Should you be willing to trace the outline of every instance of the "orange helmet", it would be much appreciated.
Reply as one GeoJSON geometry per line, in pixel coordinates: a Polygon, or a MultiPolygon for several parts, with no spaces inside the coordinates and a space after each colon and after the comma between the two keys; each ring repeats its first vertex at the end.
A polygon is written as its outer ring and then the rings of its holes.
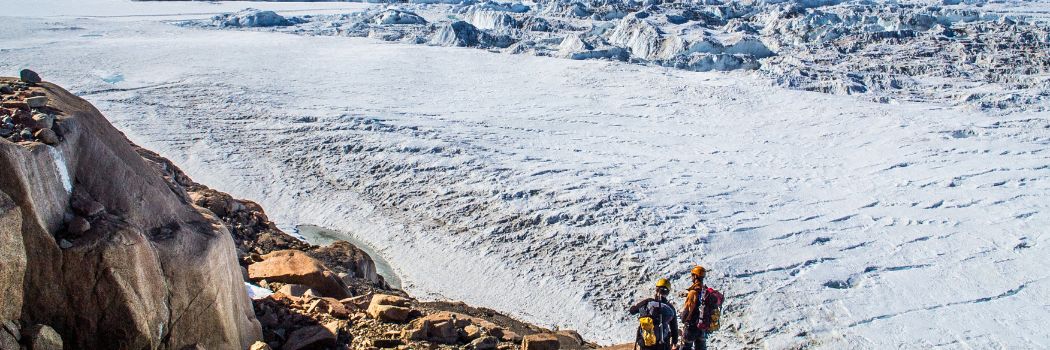
{"type": "Polygon", "coordinates": [[[691,274],[699,278],[703,278],[704,277],[706,273],[706,269],[703,267],[699,265],[697,265],[690,270],[691,274]]]}

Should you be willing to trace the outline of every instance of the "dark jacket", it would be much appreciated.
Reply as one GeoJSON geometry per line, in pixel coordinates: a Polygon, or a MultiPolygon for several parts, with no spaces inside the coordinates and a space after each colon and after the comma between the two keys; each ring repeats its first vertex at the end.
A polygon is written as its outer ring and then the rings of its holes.
{"type": "MultiPolygon", "coordinates": [[[[669,327],[670,340],[670,344],[677,344],[679,337],[679,328],[677,318],[677,312],[673,306],[669,302],[666,298],[661,299],[647,298],[632,306],[628,310],[630,314],[637,314],[641,313],[644,316],[649,316],[655,319],[658,318],[664,322],[660,324],[664,327],[669,327]]],[[[640,336],[641,329],[639,327],[638,331],[640,336]]]]}

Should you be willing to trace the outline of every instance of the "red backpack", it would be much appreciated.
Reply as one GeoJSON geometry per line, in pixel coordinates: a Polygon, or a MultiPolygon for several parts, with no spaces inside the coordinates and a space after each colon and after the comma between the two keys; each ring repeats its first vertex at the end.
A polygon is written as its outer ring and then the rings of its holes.
{"type": "Polygon", "coordinates": [[[708,332],[718,331],[720,327],[720,319],[722,306],[724,298],[722,294],[710,287],[706,287],[706,288],[700,297],[701,303],[702,313],[699,319],[698,328],[708,332]]]}

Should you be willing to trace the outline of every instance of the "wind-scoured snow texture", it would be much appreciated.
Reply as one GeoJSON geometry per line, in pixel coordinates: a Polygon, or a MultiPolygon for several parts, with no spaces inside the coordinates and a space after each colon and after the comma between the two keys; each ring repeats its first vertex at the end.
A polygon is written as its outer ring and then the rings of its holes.
{"type": "Polygon", "coordinates": [[[838,94],[862,95],[868,100],[886,103],[909,101],[935,102],[994,111],[1050,110],[1050,33],[1046,19],[1050,6],[1017,1],[776,1],[735,2],[731,1],[666,2],[662,1],[546,0],[530,4],[465,1],[451,5],[405,5],[396,10],[386,9],[377,16],[391,19],[390,13],[420,15],[429,18],[429,26],[404,26],[404,21],[362,21],[373,16],[316,16],[303,19],[304,24],[281,30],[297,34],[365,36],[386,40],[446,46],[463,46],[574,59],[609,59],[645,63],[696,71],[759,70],[776,85],[802,90],[838,94]]]}
{"type": "Polygon", "coordinates": [[[689,265],[699,262],[710,268],[709,283],[727,294],[724,329],[711,340],[720,348],[888,348],[913,347],[1038,348],[1050,342],[1047,269],[1050,190],[1050,119],[1042,112],[991,113],[924,103],[878,104],[863,98],[797,91],[764,85],[752,74],[699,72],[608,62],[493,54],[485,51],[388,43],[362,38],[285,35],[271,32],[198,30],[145,20],[54,18],[5,18],[0,46],[0,72],[27,66],[87,97],[135,142],[170,157],[195,179],[237,196],[258,201],[283,226],[308,223],[353,233],[380,251],[414,295],[453,299],[506,311],[530,321],[579,330],[588,338],[608,343],[632,341],[635,322],[624,310],[629,303],[650,294],[656,278],[670,276],[677,292],[687,286],[689,265]],[[91,72],[94,68],[123,74],[125,80],[110,84],[91,72]]]}

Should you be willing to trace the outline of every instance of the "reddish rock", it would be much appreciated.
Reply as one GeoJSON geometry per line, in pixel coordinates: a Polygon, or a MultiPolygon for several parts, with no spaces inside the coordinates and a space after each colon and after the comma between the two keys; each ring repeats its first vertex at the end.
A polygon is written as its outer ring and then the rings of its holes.
{"type": "Polygon", "coordinates": [[[370,301],[370,305],[390,305],[394,306],[407,307],[411,304],[409,299],[397,296],[384,294],[376,294],[371,297],[370,301]]]}
{"type": "Polygon", "coordinates": [[[476,350],[493,350],[497,348],[499,340],[494,337],[486,336],[475,339],[466,346],[467,349],[476,350]]]}
{"type": "Polygon", "coordinates": [[[484,333],[481,327],[471,324],[464,327],[464,332],[467,338],[472,340],[481,337],[484,333]]]}
{"type": "Polygon", "coordinates": [[[569,330],[564,330],[553,333],[558,338],[560,345],[560,349],[581,349],[586,348],[586,343],[582,336],[575,331],[569,330]]]}
{"type": "Polygon", "coordinates": [[[522,350],[558,350],[560,346],[560,343],[558,339],[554,334],[546,333],[540,333],[538,334],[528,335],[523,338],[522,345],[522,350]]]}
{"type": "Polygon", "coordinates": [[[472,317],[456,313],[446,312],[440,312],[422,317],[413,321],[407,331],[403,333],[403,338],[414,340],[424,340],[438,343],[449,344],[455,344],[459,342],[460,338],[461,330],[467,326],[472,324],[472,317]]]}
{"type": "Polygon", "coordinates": [[[350,296],[344,284],[329,270],[319,261],[310,257],[301,251],[293,250],[281,250],[262,256],[262,261],[249,265],[249,278],[254,281],[265,279],[270,282],[275,282],[299,284],[307,286],[319,292],[324,296],[340,299],[350,296]]]}
{"type": "Polygon", "coordinates": [[[373,295],[365,295],[357,296],[340,300],[346,306],[363,310],[367,308],[370,304],[373,295]]]}
{"type": "Polygon", "coordinates": [[[489,334],[498,338],[502,341],[509,342],[519,342],[523,339],[519,334],[510,330],[505,329],[498,327],[496,328],[489,329],[489,334]]]}
{"type": "Polygon", "coordinates": [[[321,299],[324,301],[325,312],[334,317],[341,319],[345,319],[349,318],[351,313],[349,309],[342,303],[338,300],[331,298],[326,297],[321,299]]]}
{"type": "Polygon", "coordinates": [[[373,318],[385,322],[396,322],[398,323],[405,322],[408,318],[412,311],[410,308],[388,305],[383,305],[371,304],[367,310],[368,315],[373,318]]]}

